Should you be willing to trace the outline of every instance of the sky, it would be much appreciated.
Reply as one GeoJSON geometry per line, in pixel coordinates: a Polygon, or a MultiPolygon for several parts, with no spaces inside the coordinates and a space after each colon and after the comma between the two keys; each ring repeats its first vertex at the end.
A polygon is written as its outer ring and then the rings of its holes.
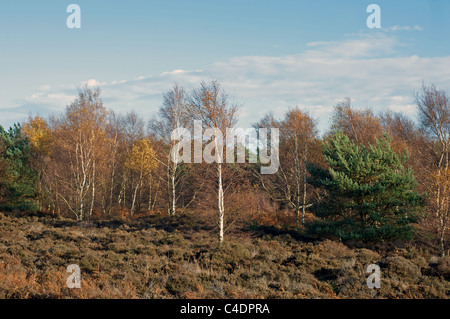
{"type": "Polygon", "coordinates": [[[46,116],[63,111],[76,97],[78,88],[85,85],[100,86],[105,106],[119,113],[135,110],[147,120],[156,114],[162,102],[162,94],[178,82],[191,90],[202,81],[219,80],[229,96],[241,106],[237,126],[248,127],[270,111],[279,119],[291,108],[297,106],[317,119],[320,132],[326,132],[334,105],[348,96],[356,108],[370,107],[376,113],[389,109],[404,113],[414,119],[417,114],[412,95],[425,83],[433,83],[450,93],[450,0],[397,0],[393,1],[331,0],[302,1],[298,0],[221,0],[108,1],[100,0],[33,0],[0,1],[0,126],[9,127],[14,123],[26,121],[30,115],[46,116]],[[70,14],[65,11],[72,2],[81,8],[81,29],[68,29],[66,22],[70,14]],[[381,10],[381,28],[370,29],[366,19],[371,15],[366,10],[370,4],[377,4],[381,10]]]}

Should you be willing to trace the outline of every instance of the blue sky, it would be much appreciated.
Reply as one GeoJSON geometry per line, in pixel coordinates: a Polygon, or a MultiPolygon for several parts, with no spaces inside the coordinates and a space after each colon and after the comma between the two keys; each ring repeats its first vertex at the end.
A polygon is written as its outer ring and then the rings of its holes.
{"type": "Polygon", "coordinates": [[[442,0],[393,1],[325,0],[312,1],[210,0],[129,1],[77,0],[67,1],[57,0],[0,2],[0,125],[9,126],[14,122],[24,122],[30,114],[44,116],[60,111],[75,98],[77,88],[83,84],[100,85],[106,106],[120,112],[134,109],[148,119],[157,111],[163,94],[175,81],[194,88],[201,80],[216,78],[222,81],[225,89],[242,105],[239,126],[247,126],[270,110],[280,117],[291,107],[298,105],[318,119],[321,130],[325,131],[333,105],[345,97],[350,97],[356,107],[371,107],[377,112],[389,108],[415,117],[412,92],[420,87],[422,81],[431,82],[446,90],[450,90],[450,1],[442,0]],[[66,27],[66,7],[74,2],[81,7],[81,29],[71,30],[66,27]],[[368,29],[366,7],[373,2],[381,7],[382,29],[368,29]]]}

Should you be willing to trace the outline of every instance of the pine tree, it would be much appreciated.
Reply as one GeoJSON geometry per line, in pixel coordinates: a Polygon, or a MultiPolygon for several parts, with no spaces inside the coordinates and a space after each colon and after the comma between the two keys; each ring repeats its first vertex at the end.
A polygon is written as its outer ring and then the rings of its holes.
{"type": "Polygon", "coordinates": [[[16,124],[6,132],[0,125],[0,208],[5,209],[14,209],[16,208],[25,210],[34,209],[34,199],[36,196],[37,173],[29,167],[30,151],[30,146],[26,138],[23,138],[20,125],[16,124]]]}
{"type": "Polygon", "coordinates": [[[349,240],[354,239],[374,242],[399,238],[412,238],[413,230],[411,224],[415,222],[421,201],[419,194],[415,190],[416,182],[412,171],[403,167],[409,154],[398,154],[391,148],[389,136],[385,135],[371,145],[365,146],[358,146],[342,133],[338,132],[329,141],[324,143],[323,148],[324,156],[329,168],[325,169],[309,164],[308,169],[311,174],[310,183],[316,187],[323,189],[325,193],[324,198],[313,207],[313,211],[320,219],[308,224],[307,229],[314,234],[336,236],[343,240],[349,240]]]}

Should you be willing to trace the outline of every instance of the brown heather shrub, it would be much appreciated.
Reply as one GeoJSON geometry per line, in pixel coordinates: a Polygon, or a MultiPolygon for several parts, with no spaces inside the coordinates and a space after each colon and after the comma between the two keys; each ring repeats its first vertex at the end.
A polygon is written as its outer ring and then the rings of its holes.
{"type": "Polygon", "coordinates": [[[281,262],[287,259],[291,254],[279,241],[273,240],[265,241],[259,240],[255,242],[257,248],[254,258],[266,261],[275,262],[281,262]]]}
{"type": "Polygon", "coordinates": [[[362,248],[361,249],[357,249],[354,251],[356,256],[357,264],[367,268],[370,264],[378,264],[381,260],[382,258],[378,253],[368,249],[362,248]]]}
{"type": "Polygon", "coordinates": [[[450,289],[448,278],[448,259],[437,258],[434,263],[428,263],[430,256],[420,248],[411,247],[386,253],[377,252],[364,248],[351,249],[344,244],[327,240],[312,242],[304,242],[297,232],[283,228],[262,228],[261,232],[234,231],[227,234],[225,243],[218,248],[215,228],[209,225],[197,214],[188,214],[170,218],[158,216],[145,216],[128,220],[114,220],[79,223],[64,219],[22,215],[0,214],[0,298],[249,298],[448,298],[450,289]],[[366,284],[366,267],[373,263],[381,265],[382,287],[375,296],[366,284]],[[66,267],[70,264],[77,264],[81,266],[82,289],[68,289],[66,267]]]}
{"type": "Polygon", "coordinates": [[[200,283],[196,279],[196,278],[188,274],[181,274],[179,275],[176,274],[169,276],[166,285],[166,287],[169,293],[179,298],[187,294],[199,291],[200,283]]]}
{"type": "Polygon", "coordinates": [[[373,297],[372,295],[373,291],[367,288],[366,277],[360,276],[347,276],[345,277],[340,277],[336,280],[335,287],[336,292],[338,296],[342,298],[359,299],[369,299],[373,297]]]}
{"type": "Polygon", "coordinates": [[[403,283],[415,283],[419,280],[421,275],[421,271],[419,267],[410,261],[403,257],[399,256],[390,256],[385,258],[381,261],[381,265],[383,277],[385,276],[393,279],[403,283]]]}
{"type": "Polygon", "coordinates": [[[437,266],[438,274],[443,277],[447,280],[450,280],[450,256],[445,256],[447,257],[441,258],[439,260],[437,266]]]}

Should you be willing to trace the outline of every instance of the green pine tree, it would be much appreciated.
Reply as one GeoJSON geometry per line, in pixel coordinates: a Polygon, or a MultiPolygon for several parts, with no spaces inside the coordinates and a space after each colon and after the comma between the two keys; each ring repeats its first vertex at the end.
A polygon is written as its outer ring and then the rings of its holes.
{"type": "Polygon", "coordinates": [[[309,183],[324,190],[325,196],[313,208],[314,213],[319,219],[307,225],[307,229],[314,234],[336,236],[343,240],[361,240],[374,242],[399,238],[411,238],[413,234],[412,223],[416,222],[417,214],[420,207],[421,198],[415,190],[416,184],[412,170],[404,168],[404,164],[408,158],[407,154],[397,154],[391,147],[390,140],[387,135],[377,140],[375,144],[366,147],[356,145],[343,133],[337,132],[329,142],[324,143],[323,148],[325,159],[329,166],[326,170],[311,164],[307,166],[311,176],[309,183]]]}
{"type": "Polygon", "coordinates": [[[16,124],[6,132],[0,125],[0,209],[7,209],[11,210],[16,208],[26,210],[35,209],[34,204],[34,199],[36,196],[37,173],[29,167],[30,151],[30,146],[26,138],[23,138],[20,125],[16,124]]]}

